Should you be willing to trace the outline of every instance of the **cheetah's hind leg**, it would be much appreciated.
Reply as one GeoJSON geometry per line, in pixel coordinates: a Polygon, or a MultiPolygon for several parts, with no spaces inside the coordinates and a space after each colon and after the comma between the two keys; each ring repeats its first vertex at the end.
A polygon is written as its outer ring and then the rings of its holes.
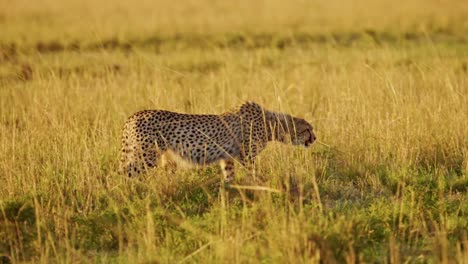
{"type": "Polygon", "coordinates": [[[235,160],[229,159],[224,159],[220,161],[220,163],[221,169],[223,173],[224,179],[225,184],[229,185],[234,179],[235,178],[234,161],[235,160]]]}
{"type": "Polygon", "coordinates": [[[130,177],[133,177],[141,174],[156,166],[158,160],[159,152],[155,146],[149,147],[147,146],[146,148],[136,149],[133,147],[126,149],[122,150],[122,155],[120,163],[120,172],[130,177]]]}

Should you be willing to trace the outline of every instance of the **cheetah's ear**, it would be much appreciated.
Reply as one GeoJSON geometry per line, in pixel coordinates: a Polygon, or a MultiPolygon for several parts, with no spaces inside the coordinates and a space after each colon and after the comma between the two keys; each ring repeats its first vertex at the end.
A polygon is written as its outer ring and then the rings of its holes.
{"type": "Polygon", "coordinates": [[[258,104],[252,101],[248,101],[244,103],[240,106],[240,109],[241,111],[250,109],[257,110],[263,110],[263,108],[258,104]]]}

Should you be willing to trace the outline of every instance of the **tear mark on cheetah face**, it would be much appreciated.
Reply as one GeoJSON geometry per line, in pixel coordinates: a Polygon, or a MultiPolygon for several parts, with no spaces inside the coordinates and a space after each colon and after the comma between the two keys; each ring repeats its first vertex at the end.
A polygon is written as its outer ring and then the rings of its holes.
{"type": "Polygon", "coordinates": [[[270,131],[272,131],[272,135],[276,136],[276,140],[285,143],[291,143],[294,145],[302,145],[308,147],[317,139],[313,131],[313,127],[309,123],[303,119],[280,113],[272,113],[270,112],[266,114],[270,127],[270,131]]]}
{"type": "Polygon", "coordinates": [[[246,102],[238,110],[218,115],[203,115],[183,114],[161,110],[146,110],[138,112],[128,118],[123,128],[120,167],[122,173],[129,176],[135,176],[156,166],[162,155],[167,152],[175,153],[183,159],[192,163],[200,165],[206,165],[219,162],[223,171],[226,183],[234,180],[234,160],[245,166],[251,166],[255,158],[266,146],[269,141],[276,141],[309,147],[316,139],[312,126],[304,119],[291,116],[286,114],[269,111],[254,102],[246,102]]]}

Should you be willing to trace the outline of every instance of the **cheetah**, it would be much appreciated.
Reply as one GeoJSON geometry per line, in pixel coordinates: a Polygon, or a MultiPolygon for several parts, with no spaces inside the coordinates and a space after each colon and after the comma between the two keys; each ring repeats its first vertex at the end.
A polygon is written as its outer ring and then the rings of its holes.
{"type": "Polygon", "coordinates": [[[219,162],[223,173],[225,183],[228,184],[234,180],[234,164],[236,160],[245,166],[252,167],[255,158],[266,146],[269,141],[276,141],[309,147],[316,139],[312,126],[302,118],[295,117],[282,113],[272,112],[253,102],[246,102],[235,111],[217,115],[206,115],[184,114],[161,110],[145,110],[135,113],[127,119],[123,129],[120,168],[122,173],[131,177],[138,175],[151,168],[155,167],[164,153],[169,152],[175,153],[184,160],[197,165],[206,165],[219,162]]]}

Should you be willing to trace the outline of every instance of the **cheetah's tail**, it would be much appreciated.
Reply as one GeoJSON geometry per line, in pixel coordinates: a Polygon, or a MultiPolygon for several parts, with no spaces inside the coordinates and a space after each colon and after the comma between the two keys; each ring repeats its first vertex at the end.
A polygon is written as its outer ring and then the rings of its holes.
{"type": "Polygon", "coordinates": [[[136,175],[138,171],[137,161],[135,155],[136,155],[135,150],[135,142],[132,142],[135,140],[131,135],[132,130],[134,126],[133,127],[133,122],[127,122],[124,126],[122,134],[122,138],[119,167],[119,173],[127,176],[131,177],[136,175]]]}

